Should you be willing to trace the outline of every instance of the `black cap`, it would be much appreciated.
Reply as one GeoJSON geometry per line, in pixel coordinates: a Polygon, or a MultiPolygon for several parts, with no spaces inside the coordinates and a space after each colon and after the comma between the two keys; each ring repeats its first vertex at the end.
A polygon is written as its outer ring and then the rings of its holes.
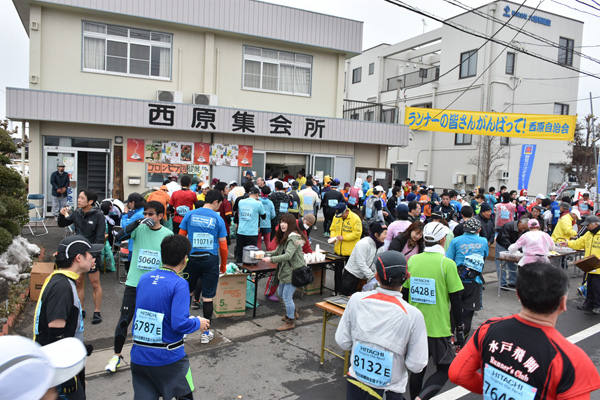
{"type": "Polygon", "coordinates": [[[101,252],[104,248],[104,244],[92,244],[85,237],[78,235],[73,235],[67,237],[60,242],[58,246],[56,257],[57,260],[66,260],[75,258],[79,254],[84,254],[88,252],[93,254],[101,252]]]}
{"type": "Polygon", "coordinates": [[[254,186],[250,188],[249,193],[250,194],[258,194],[256,195],[260,194],[260,190],[256,187],[255,188],[254,186]]]}
{"type": "Polygon", "coordinates": [[[403,280],[405,279],[407,270],[407,264],[406,259],[403,253],[391,250],[380,254],[375,261],[377,273],[381,282],[386,283],[390,283],[393,277],[402,276],[403,280]]]}
{"type": "Polygon", "coordinates": [[[480,209],[480,213],[483,212],[487,211],[491,211],[492,209],[492,208],[489,204],[484,202],[484,203],[481,204],[480,209]]]}
{"type": "Polygon", "coordinates": [[[128,197],[127,201],[128,203],[131,202],[140,203],[143,199],[142,195],[136,192],[132,192],[128,197]]]}
{"type": "Polygon", "coordinates": [[[334,206],[335,214],[336,217],[341,217],[346,210],[347,208],[346,204],[342,202],[338,203],[334,206]]]}
{"type": "Polygon", "coordinates": [[[293,189],[294,188],[298,188],[300,186],[298,181],[294,180],[291,185],[293,189]]]}

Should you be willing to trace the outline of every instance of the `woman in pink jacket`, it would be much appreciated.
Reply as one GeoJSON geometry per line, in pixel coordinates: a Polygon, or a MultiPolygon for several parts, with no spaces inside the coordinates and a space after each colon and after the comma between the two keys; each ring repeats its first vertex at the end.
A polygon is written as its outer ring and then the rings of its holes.
{"type": "Polygon", "coordinates": [[[539,222],[535,219],[530,219],[528,223],[529,231],[522,235],[514,244],[510,245],[508,249],[510,252],[514,252],[521,248],[523,252],[523,256],[517,265],[521,266],[534,262],[544,262],[549,263],[548,254],[549,252],[555,250],[554,242],[548,234],[542,231],[541,231],[539,222]]]}

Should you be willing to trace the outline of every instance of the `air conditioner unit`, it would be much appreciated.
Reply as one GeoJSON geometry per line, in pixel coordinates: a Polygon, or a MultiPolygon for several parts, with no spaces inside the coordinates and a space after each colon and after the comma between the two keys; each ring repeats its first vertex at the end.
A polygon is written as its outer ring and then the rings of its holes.
{"type": "Polygon", "coordinates": [[[499,171],[499,179],[503,180],[507,180],[510,179],[510,172],[505,170],[503,171],[499,171]]]}
{"type": "Polygon", "coordinates": [[[470,174],[466,176],[466,184],[470,185],[474,185],[476,181],[476,175],[474,174],[470,174]]]}
{"type": "Polygon", "coordinates": [[[158,90],[157,91],[157,101],[160,101],[176,103],[182,103],[183,97],[183,93],[180,91],[158,90]]]}
{"type": "Polygon", "coordinates": [[[218,104],[218,100],[217,95],[211,94],[193,93],[192,98],[192,104],[200,105],[204,105],[217,106],[218,104]]]}
{"type": "Polygon", "coordinates": [[[452,182],[454,185],[458,185],[464,183],[465,179],[465,175],[463,174],[454,173],[452,177],[452,182]]]}

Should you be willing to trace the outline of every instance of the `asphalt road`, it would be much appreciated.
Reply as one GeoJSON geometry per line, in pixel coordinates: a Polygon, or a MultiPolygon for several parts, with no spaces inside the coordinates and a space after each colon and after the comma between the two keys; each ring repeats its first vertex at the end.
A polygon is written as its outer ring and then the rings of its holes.
{"type": "MultiPolygon", "coordinates": [[[[332,294],[326,289],[322,295],[296,296],[295,301],[302,317],[294,330],[281,333],[275,331],[284,312],[282,303],[268,302],[262,295],[266,279],[259,282],[257,318],[253,319],[251,310],[247,309],[245,317],[212,319],[216,338],[210,343],[201,346],[198,333],[190,335],[186,343],[196,387],[195,398],[214,400],[247,399],[345,399],[345,380],[342,375],[343,361],[326,353],[324,365],[320,365],[320,347],[322,328],[322,314],[313,304],[332,294]]],[[[94,354],[88,359],[86,370],[88,377],[87,395],[89,399],[133,398],[130,371],[126,365],[114,375],[103,372],[103,367],[111,356],[114,330],[116,325],[124,286],[118,283],[114,272],[101,275],[104,298],[102,306],[103,323],[92,326],[89,318],[85,320],[85,339],[94,345],[94,354]]],[[[564,336],[569,337],[594,326],[595,333],[577,343],[590,357],[600,371],[600,349],[599,345],[600,318],[575,310],[576,302],[581,301],[575,290],[582,277],[573,277],[571,281],[568,311],[559,317],[557,328],[564,336]]],[[[473,322],[474,328],[490,317],[512,315],[520,309],[515,292],[503,292],[498,298],[494,262],[487,260],[484,273],[488,273],[484,293],[484,309],[477,313],[473,322]]],[[[48,259],[64,234],[63,228],[50,228],[50,235],[28,239],[45,249],[42,256],[48,259]]],[[[32,337],[33,303],[29,303],[29,307],[22,315],[14,333],[32,337]]],[[[466,393],[448,382],[437,399],[481,399],[481,396],[466,393]]],[[[312,233],[312,245],[320,244],[322,249],[332,249],[322,236],[322,223],[318,231],[312,233]]],[[[327,330],[327,346],[337,348],[333,339],[335,328],[330,325],[327,330]]],[[[85,308],[90,311],[93,307],[90,284],[86,288],[85,308]]],[[[333,287],[333,272],[327,272],[326,286],[333,287]]],[[[600,399],[600,390],[592,395],[592,399],[600,399]]],[[[192,315],[201,315],[201,310],[192,310],[192,315]]]]}

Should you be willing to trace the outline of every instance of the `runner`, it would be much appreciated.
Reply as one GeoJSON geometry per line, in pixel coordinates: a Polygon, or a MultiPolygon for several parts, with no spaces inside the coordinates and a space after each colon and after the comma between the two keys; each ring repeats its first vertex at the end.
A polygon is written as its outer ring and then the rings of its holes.
{"type": "Polygon", "coordinates": [[[434,208],[433,212],[439,214],[448,222],[456,219],[457,210],[451,203],[450,198],[450,193],[444,191],[441,196],[441,204],[440,204],[434,208]]]}
{"type": "MultiPolygon", "coordinates": [[[[56,263],[57,269],[46,280],[41,290],[35,313],[33,340],[43,346],[60,340],[66,337],[75,337],[83,342],[83,332],[84,328],[82,313],[83,309],[77,294],[75,282],[79,276],[89,271],[94,267],[95,255],[102,251],[104,245],[98,244],[91,244],[84,236],[72,235],[62,240],[58,246],[56,257],[56,263]]],[[[85,370],[82,370],[78,375],[62,383],[57,387],[58,393],[66,399],[73,400],[85,399],[85,370]]]]}
{"type": "Polygon", "coordinates": [[[330,190],[324,193],[322,202],[323,206],[323,210],[324,220],[323,224],[324,232],[323,237],[330,237],[330,230],[335,214],[335,206],[339,203],[345,203],[345,198],[343,194],[338,191],[338,186],[339,182],[336,178],[331,184],[330,190]]]}
{"type": "Polygon", "coordinates": [[[464,335],[466,339],[469,334],[473,317],[475,312],[482,309],[482,292],[483,284],[482,273],[486,257],[489,255],[489,248],[486,239],[479,236],[479,231],[481,227],[479,220],[472,218],[464,222],[464,234],[457,238],[451,241],[450,245],[446,253],[447,257],[455,261],[459,275],[465,289],[461,293],[461,297],[463,308],[464,335]]]}
{"type": "Polygon", "coordinates": [[[562,336],[555,328],[558,316],[566,310],[569,279],[564,271],[545,263],[534,263],[518,270],[517,277],[517,294],[522,306],[520,313],[509,317],[490,319],[480,326],[452,364],[449,373],[451,381],[475,393],[483,394],[484,399],[590,399],[590,393],[600,388],[600,376],[587,354],[562,336]]]}
{"type": "Polygon", "coordinates": [[[408,371],[418,373],[426,367],[428,358],[425,322],[422,313],[415,307],[407,303],[400,292],[401,287],[408,275],[404,256],[397,252],[389,251],[383,253],[377,258],[375,276],[381,287],[373,291],[356,293],[350,299],[336,331],[335,340],[342,349],[352,351],[350,367],[348,372],[347,399],[374,399],[401,400],[405,392],[408,379],[408,371]]]}
{"type": "Polygon", "coordinates": [[[158,269],[161,265],[160,249],[161,243],[164,238],[174,233],[161,225],[165,211],[163,205],[157,201],[149,201],[144,208],[144,219],[135,221],[128,225],[116,238],[117,243],[130,238],[134,241],[131,265],[128,273],[123,296],[119,320],[115,329],[114,344],[114,354],[104,369],[114,374],[120,365],[122,357],[121,353],[127,336],[127,330],[133,318],[133,313],[135,309],[136,289],[140,278],[144,273],[158,269]]]}
{"type": "Polygon", "coordinates": [[[384,242],[383,251],[387,251],[393,239],[397,236],[405,231],[411,224],[409,220],[409,209],[406,204],[400,203],[396,208],[396,212],[398,219],[390,224],[388,227],[386,238],[384,242]]]}
{"type": "Polygon", "coordinates": [[[433,222],[425,225],[423,235],[426,247],[423,253],[412,256],[408,265],[409,277],[403,285],[403,297],[409,298],[409,303],[417,308],[423,313],[427,329],[427,335],[429,354],[436,367],[436,372],[423,384],[426,368],[422,372],[411,374],[409,382],[411,399],[429,400],[440,391],[448,379],[448,370],[455,353],[451,343],[451,332],[450,313],[452,313],[456,325],[455,338],[455,346],[462,346],[464,342],[464,327],[462,319],[462,305],[460,293],[464,288],[458,275],[455,262],[444,256],[444,246],[449,228],[438,222],[433,222]]]}
{"type": "Polygon", "coordinates": [[[164,265],[159,269],[142,276],[137,288],[135,316],[133,322],[134,345],[131,351],[131,369],[135,400],[157,399],[161,396],[165,399],[176,398],[182,400],[193,399],[194,386],[189,362],[184,349],[184,335],[200,330],[207,331],[211,324],[207,319],[189,316],[189,308],[188,285],[180,275],[186,266],[187,256],[192,249],[188,239],[180,235],[173,235],[165,238],[161,244],[161,257],[164,265]]]}
{"type": "MultiPolygon", "coordinates": [[[[210,321],[213,313],[213,299],[216,293],[219,276],[219,272],[225,272],[227,258],[228,254],[225,223],[217,212],[224,198],[219,190],[210,190],[206,196],[206,201],[203,207],[192,211],[181,222],[179,235],[187,236],[192,245],[189,261],[183,272],[188,274],[189,293],[194,295],[193,308],[200,308],[199,302],[200,292],[202,295],[202,305],[204,318],[210,321]]],[[[206,330],[201,335],[201,343],[208,343],[214,336],[213,332],[206,330]]],[[[256,228],[258,231],[258,221],[256,221],[256,228]]]]}
{"type": "MultiPolygon", "coordinates": [[[[299,195],[299,189],[300,185],[298,181],[293,180],[291,184],[291,189],[288,194],[293,205],[287,210],[297,218],[298,220],[299,216],[304,216],[304,202],[303,197],[299,195]]],[[[312,209],[312,204],[311,207],[312,209]]]]}
{"type": "MultiPolygon", "coordinates": [[[[250,245],[255,246],[257,245],[259,230],[259,218],[266,219],[266,214],[264,206],[258,198],[260,193],[259,189],[253,186],[248,191],[248,198],[244,199],[239,202],[239,222],[237,232],[237,236],[235,252],[236,263],[241,263],[243,256],[243,247],[250,245]]],[[[222,261],[223,264],[226,260],[226,256],[222,261]]],[[[280,181],[275,185],[281,185],[280,181]]],[[[277,207],[275,209],[277,213],[277,207]]]]}
{"type": "Polygon", "coordinates": [[[184,175],[181,179],[181,183],[182,187],[181,190],[175,191],[171,196],[171,204],[175,211],[175,214],[173,218],[173,232],[176,233],[179,231],[179,226],[186,213],[194,209],[194,204],[198,199],[196,194],[188,189],[192,179],[187,175],[184,175]]]}

